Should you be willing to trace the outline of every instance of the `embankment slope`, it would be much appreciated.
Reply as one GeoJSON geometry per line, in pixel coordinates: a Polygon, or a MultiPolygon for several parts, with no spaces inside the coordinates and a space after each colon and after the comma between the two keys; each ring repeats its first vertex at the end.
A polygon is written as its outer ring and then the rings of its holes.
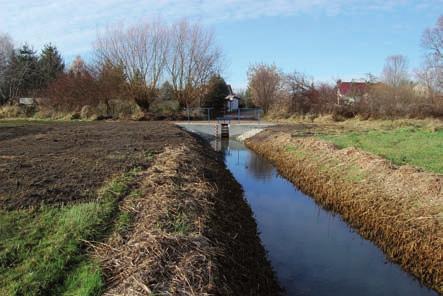
{"type": "Polygon", "coordinates": [[[403,268],[417,277],[425,284],[443,294],[443,176],[422,171],[410,166],[397,167],[380,157],[352,148],[338,149],[332,144],[321,141],[311,137],[293,137],[291,133],[271,128],[245,141],[247,146],[272,161],[283,175],[326,208],[338,213],[364,237],[372,241],[382,249],[389,259],[400,264],[403,268]]]}
{"type": "Polygon", "coordinates": [[[108,285],[105,295],[200,295],[278,295],[280,291],[264,249],[260,243],[255,222],[251,210],[244,199],[242,189],[225,167],[219,154],[212,150],[208,144],[197,138],[189,136],[184,140],[182,145],[169,146],[156,157],[151,167],[142,174],[138,197],[126,199],[120,207],[135,217],[128,233],[114,235],[105,243],[96,248],[96,257],[101,261],[106,273],[108,285]]]}

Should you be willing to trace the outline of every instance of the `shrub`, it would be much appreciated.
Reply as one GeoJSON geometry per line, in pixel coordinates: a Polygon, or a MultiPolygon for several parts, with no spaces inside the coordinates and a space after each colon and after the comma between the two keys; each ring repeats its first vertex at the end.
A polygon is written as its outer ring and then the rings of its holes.
{"type": "Polygon", "coordinates": [[[110,100],[108,103],[108,110],[107,115],[113,118],[114,119],[133,119],[134,115],[136,119],[141,114],[143,114],[142,110],[136,102],[132,100],[110,100]]]}
{"type": "Polygon", "coordinates": [[[76,112],[75,112],[71,114],[69,119],[72,120],[77,120],[81,119],[81,117],[80,113],[76,112]]]}
{"type": "Polygon", "coordinates": [[[353,106],[347,105],[342,106],[340,105],[335,105],[332,113],[332,117],[333,121],[338,121],[336,122],[347,120],[345,119],[353,118],[355,115],[355,111],[353,106]]]}
{"type": "Polygon", "coordinates": [[[164,115],[171,115],[179,111],[180,109],[180,105],[178,101],[176,100],[164,100],[156,99],[152,104],[150,108],[151,113],[152,112],[157,113],[164,115]]]}
{"type": "Polygon", "coordinates": [[[22,115],[22,110],[17,106],[5,105],[0,108],[0,118],[14,118],[21,117],[22,115]]]}
{"type": "Polygon", "coordinates": [[[9,105],[5,105],[0,107],[0,118],[4,119],[11,118],[16,118],[29,117],[33,116],[36,112],[36,108],[33,106],[27,106],[9,105]]]}
{"type": "Polygon", "coordinates": [[[86,105],[82,107],[80,113],[80,117],[83,119],[96,119],[98,115],[97,116],[96,111],[92,106],[88,105],[86,105]]]}

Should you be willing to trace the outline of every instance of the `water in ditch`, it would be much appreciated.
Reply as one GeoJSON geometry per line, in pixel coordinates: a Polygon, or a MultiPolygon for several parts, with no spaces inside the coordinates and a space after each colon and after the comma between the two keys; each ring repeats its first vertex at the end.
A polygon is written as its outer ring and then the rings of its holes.
{"type": "Polygon", "coordinates": [[[422,286],[418,281],[403,271],[398,265],[388,262],[382,252],[375,245],[359,236],[339,216],[320,208],[313,199],[301,192],[291,183],[279,175],[271,163],[257,155],[242,144],[234,141],[212,143],[215,148],[224,152],[225,163],[244,190],[245,196],[253,211],[259,230],[261,239],[281,285],[287,295],[360,295],[438,295],[434,291],[422,286]]]}

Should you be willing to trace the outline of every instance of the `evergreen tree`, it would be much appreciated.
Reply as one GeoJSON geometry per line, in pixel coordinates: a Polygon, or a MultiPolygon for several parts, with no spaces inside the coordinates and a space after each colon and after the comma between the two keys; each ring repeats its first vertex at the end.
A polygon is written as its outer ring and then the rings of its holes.
{"type": "Polygon", "coordinates": [[[63,73],[65,66],[64,62],[56,47],[50,44],[49,44],[44,46],[44,47],[39,58],[39,68],[41,76],[40,75],[41,83],[41,87],[46,87],[51,81],[55,80],[57,76],[63,73]]]}
{"type": "Polygon", "coordinates": [[[102,101],[107,102],[112,99],[118,99],[123,100],[127,99],[128,89],[127,77],[124,71],[124,67],[121,65],[114,65],[108,62],[103,65],[100,70],[98,77],[98,88],[100,92],[100,96],[102,97],[102,101]]]}
{"type": "Polygon", "coordinates": [[[163,83],[159,91],[159,99],[163,101],[172,100],[175,98],[173,86],[167,81],[163,83]]]}
{"type": "Polygon", "coordinates": [[[239,95],[241,99],[240,100],[240,104],[239,104],[241,108],[254,108],[256,107],[253,102],[252,97],[251,90],[250,88],[246,88],[246,90],[242,91],[239,95]]]}
{"type": "Polygon", "coordinates": [[[8,67],[5,72],[6,76],[8,79],[8,87],[10,90],[10,97],[15,97],[32,95],[34,90],[36,90],[40,84],[40,76],[38,64],[38,59],[35,52],[32,48],[25,44],[20,49],[16,50],[12,56],[8,67]]]}
{"type": "Polygon", "coordinates": [[[130,92],[132,96],[136,102],[141,108],[145,110],[149,110],[149,108],[151,101],[155,98],[155,94],[152,93],[147,86],[146,81],[144,78],[143,74],[139,71],[137,70],[134,75],[131,81],[130,82],[130,92]]]}
{"type": "Polygon", "coordinates": [[[224,111],[225,105],[225,99],[229,94],[229,88],[224,79],[219,75],[213,75],[210,79],[207,85],[207,90],[204,101],[204,106],[209,108],[213,108],[215,115],[219,115],[224,111]]]}

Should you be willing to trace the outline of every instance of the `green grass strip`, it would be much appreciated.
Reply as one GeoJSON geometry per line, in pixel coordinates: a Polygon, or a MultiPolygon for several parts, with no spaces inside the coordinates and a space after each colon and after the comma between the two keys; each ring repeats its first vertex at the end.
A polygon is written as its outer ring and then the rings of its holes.
{"type": "Polygon", "coordinates": [[[413,127],[408,127],[385,131],[379,130],[374,130],[366,132],[354,132],[332,135],[321,136],[322,139],[330,141],[336,144],[339,148],[354,147],[379,155],[389,160],[398,165],[410,164],[428,171],[443,174],[443,130],[431,131],[424,129],[413,127]]]}
{"type": "Polygon", "coordinates": [[[86,240],[100,239],[107,233],[114,220],[118,221],[121,227],[128,223],[127,218],[117,215],[119,199],[128,194],[129,184],[134,181],[137,171],[132,171],[107,183],[99,192],[99,200],[60,207],[44,206],[38,209],[33,209],[9,211],[0,211],[0,295],[51,295],[55,294],[72,295],[98,295],[103,287],[103,281],[99,265],[86,256],[84,250],[86,240]]]}

